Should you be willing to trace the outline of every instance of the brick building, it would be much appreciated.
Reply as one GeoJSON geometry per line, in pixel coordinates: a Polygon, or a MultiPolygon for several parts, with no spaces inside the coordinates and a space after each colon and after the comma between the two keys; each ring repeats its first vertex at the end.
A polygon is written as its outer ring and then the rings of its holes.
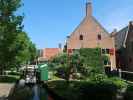
{"type": "Polygon", "coordinates": [[[66,42],[67,46],[66,45],[67,49],[72,49],[89,48],[94,48],[98,47],[101,48],[103,54],[105,54],[109,56],[109,61],[104,61],[106,67],[108,67],[112,69],[116,69],[116,65],[115,52],[114,53],[115,49],[115,46],[114,37],[111,36],[100,24],[93,16],[92,14],[93,12],[92,4],[91,2],[87,2],[86,5],[86,15],[79,25],[77,27],[71,34],[67,39],[67,44],[66,42]],[[113,52],[111,55],[110,52],[113,52]]]}
{"type": "Polygon", "coordinates": [[[114,34],[115,38],[116,48],[116,54],[117,62],[117,66],[122,68],[124,70],[133,71],[133,23],[131,20],[128,25],[119,31],[114,34]]]}
{"type": "Polygon", "coordinates": [[[39,55],[38,60],[41,61],[47,61],[51,59],[55,56],[62,52],[63,51],[59,48],[44,48],[46,49],[42,49],[38,51],[39,55]]]}

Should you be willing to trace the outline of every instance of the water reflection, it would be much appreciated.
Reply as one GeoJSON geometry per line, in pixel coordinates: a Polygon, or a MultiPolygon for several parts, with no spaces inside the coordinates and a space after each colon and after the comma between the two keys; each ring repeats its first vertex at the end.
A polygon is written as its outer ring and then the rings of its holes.
{"type": "Polygon", "coordinates": [[[16,86],[16,87],[13,92],[12,96],[10,96],[9,100],[55,100],[51,98],[51,97],[44,88],[40,85],[29,85],[31,86],[27,85],[29,86],[26,85],[23,87],[16,86]]]}
{"type": "Polygon", "coordinates": [[[33,100],[39,100],[39,92],[38,94],[39,90],[38,92],[38,86],[36,84],[33,88],[33,92],[34,96],[33,94],[33,100]]]}
{"type": "Polygon", "coordinates": [[[40,87],[40,100],[53,100],[46,90],[41,86],[40,87]]]}

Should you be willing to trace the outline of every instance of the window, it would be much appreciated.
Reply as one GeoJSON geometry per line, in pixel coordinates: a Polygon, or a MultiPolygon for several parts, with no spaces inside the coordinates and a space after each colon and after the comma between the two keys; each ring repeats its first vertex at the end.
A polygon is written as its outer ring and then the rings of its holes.
{"type": "Polygon", "coordinates": [[[106,50],[104,49],[102,49],[102,54],[105,54],[106,50]]]}
{"type": "Polygon", "coordinates": [[[110,52],[110,50],[108,49],[106,49],[106,54],[109,54],[110,52]]]}
{"type": "Polygon", "coordinates": [[[83,35],[80,35],[79,40],[83,40],[83,35]]]}
{"type": "Polygon", "coordinates": [[[97,40],[101,40],[101,34],[98,34],[97,38],[99,39],[97,40]]]}
{"type": "Polygon", "coordinates": [[[102,49],[102,54],[109,54],[110,50],[108,49],[102,49]]]}

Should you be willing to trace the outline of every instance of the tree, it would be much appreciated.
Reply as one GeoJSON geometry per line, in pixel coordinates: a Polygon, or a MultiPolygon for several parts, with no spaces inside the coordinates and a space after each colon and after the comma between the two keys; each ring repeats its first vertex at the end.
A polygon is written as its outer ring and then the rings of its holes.
{"type": "Polygon", "coordinates": [[[29,61],[30,62],[34,61],[36,56],[36,49],[35,45],[31,42],[29,38],[25,32],[22,32],[18,34],[16,41],[14,41],[12,48],[16,49],[16,55],[14,55],[13,61],[14,61],[12,65],[15,67],[17,67],[17,68],[21,66],[19,65],[24,65],[25,64],[29,61]]]}
{"type": "Polygon", "coordinates": [[[80,67],[84,68],[83,72],[82,73],[87,75],[87,76],[92,74],[92,76],[95,74],[104,74],[105,73],[104,68],[103,61],[103,57],[101,53],[101,49],[99,48],[83,48],[79,50],[80,54],[80,55],[82,58],[82,66],[80,67]]]}
{"type": "Polygon", "coordinates": [[[37,50],[35,44],[31,43],[33,42],[31,40],[29,43],[29,49],[30,59],[29,60],[32,64],[34,62],[37,57],[37,50]]]}
{"type": "Polygon", "coordinates": [[[21,0],[0,0],[0,71],[2,71],[8,67],[11,63],[13,59],[12,58],[16,53],[16,48],[12,48],[12,44],[13,44],[15,39],[16,39],[18,34],[22,32],[22,28],[23,28],[22,24],[23,16],[19,16],[15,15],[15,11],[17,11],[17,10],[21,5],[21,0]]]}
{"type": "Polygon", "coordinates": [[[0,0],[0,72],[1,70],[0,74],[2,74],[3,70],[7,69],[13,66],[18,66],[18,65],[23,63],[29,60],[33,59],[35,50],[35,46],[34,45],[30,40],[25,32],[23,32],[23,27],[22,22],[24,17],[15,13],[21,6],[21,0],[0,0]]]}
{"type": "Polygon", "coordinates": [[[58,76],[66,79],[67,80],[69,80],[72,75],[73,77],[73,73],[76,73],[77,71],[77,67],[79,67],[79,62],[80,58],[78,53],[76,53],[78,52],[74,53],[70,55],[69,55],[66,53],[62,53],[58,55],[54,58],[53,59],[50,65],[53,65],[53,68],[50,69],[54,69],[57,70],[57,74],[58,76]]]}
{"type": "Polygon", "coordinates": [[[66,53],[61,54],[57,56],[53,59],[54,66],[58,66],[57,67],[56,69],[60,71],[65,73],[67,81],[68,80],[70,79],[70,77],[74,77],[75,72],[76,73],[80,73],[84,78],[87,78],[93,76],[97,74],[105,74],[103,62],[103,58],[101,54],[101,49],[99,48],[81,48],[83,49],[75,50],[72,54],[68,56],[68,54],[66,53]]]}

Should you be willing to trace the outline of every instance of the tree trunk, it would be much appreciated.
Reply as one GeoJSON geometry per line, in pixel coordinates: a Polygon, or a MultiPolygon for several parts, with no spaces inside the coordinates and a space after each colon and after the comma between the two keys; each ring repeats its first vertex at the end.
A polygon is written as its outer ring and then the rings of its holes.
{"type": "Polygon", "coordinates": [[[0,75],[2,75],[2,68],[0,68],[0,75]]]}
{"type": "Polygon", "coordinates": [[[4,71],[3,66],[1,66],[0,71],[0,75],[3,75],[4,71]]]}

